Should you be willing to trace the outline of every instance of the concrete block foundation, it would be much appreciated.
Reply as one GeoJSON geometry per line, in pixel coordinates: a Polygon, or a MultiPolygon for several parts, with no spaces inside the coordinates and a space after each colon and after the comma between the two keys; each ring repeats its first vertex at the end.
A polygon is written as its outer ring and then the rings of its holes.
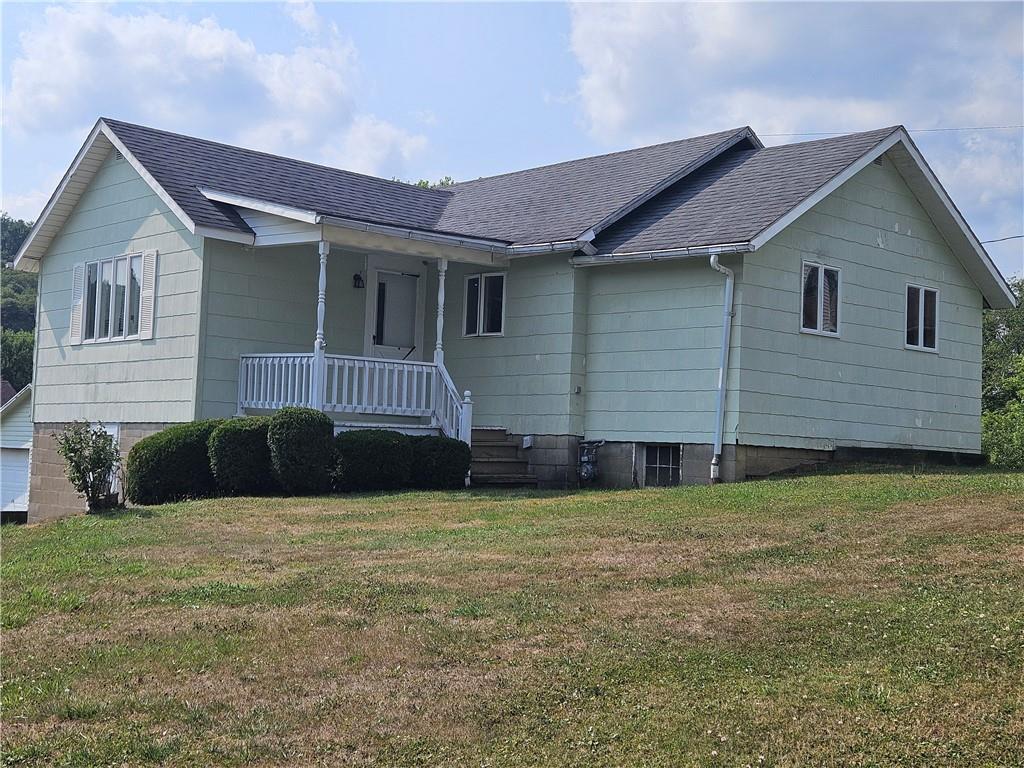
{"type": "MultiPolygon", "coordinates": [[[[66,478],[64,460],[58,453],[53,435],[63,429],[66,423],[34,423],[30,473],[30,486],[27,523],[37,523],[86,512],[87,508],[84,499],[78,495],[66,478]]],[[[127,423],[119,425],[118,444],[123,462],[133,445],[144,437],[161,430],[170,425],[163,423],[127,423]]]]}

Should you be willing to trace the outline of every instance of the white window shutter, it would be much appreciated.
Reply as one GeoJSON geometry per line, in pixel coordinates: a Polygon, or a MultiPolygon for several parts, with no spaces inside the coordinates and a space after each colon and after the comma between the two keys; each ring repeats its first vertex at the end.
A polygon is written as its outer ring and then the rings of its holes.
{"type": "Polygon", "coordinates": [[[140,292],[139,335],[141,339],[153,339],[155,299],[155,288],[157,264],[157,250],[152,250],[143,251],[141,294],[140,292]]]}
{"type": "Polygon", "coordinates": [[[79,346],[82,342],[82,333],[84,309],[85,277],[85,263],[74,265],[73,274],[72,299],[70,326],[70,344],[79,346]]]}

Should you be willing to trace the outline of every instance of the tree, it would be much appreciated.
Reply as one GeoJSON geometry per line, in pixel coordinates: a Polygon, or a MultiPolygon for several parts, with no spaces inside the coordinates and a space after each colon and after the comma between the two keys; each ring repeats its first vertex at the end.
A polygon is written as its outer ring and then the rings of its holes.
{"type": "Polygon", "coordinates": [[[0,324],[5,330],[20,331],[30,331],[34,329],[38,279],[35,273],[16,271],[6,266],[0,273],[0,324]]]}
{"type": "Polygon", "coordinates": [[[0,339],[0,373],[16,390],[20,390],[31,381],[33,366],[33,350],[34,344],[33,333],[29,331],[11,331],[5,328],[0,339]]]}
{"type": "Polygon", "coordinates": [[[421,179],[415,182],[415,186],[431,189],[450,187],[457,183],[451,176],[444,176],[435,183],[425,179],[421,179]]]}
{"type": "MultiPolygon", "coordinates": [[[[1000,310],[988,310],[984,312],[982,326],[983,345],[982,358],[982,409],[986,412],[1002,410],[1011,402],[1024,396],[1018,389],[1015,393],[1015,372],[1024,370],[1024,365],[1021,361],[1024,356],[1024,307],[1000,310]]],[[[1024,276],[1009,280],[1010,286],[1020,301],[1024,299],[1024,276]]]]}
{"type": "Polygon", "coordinates": [[[4,264],[12,263],[18,251],[31,230],[33,223],[11,217],[5,212],[0,212],[0,251],[2,251],[2,260],[4,264]]]}
{"type": "Polygon", "coordinates": [[[67,478],[78,493],[86,498],[90,512],[104,510],[117,505],[117,496],[110,491],[120,465],[120,455],[114,438],[99,426],[93,427],[86,421],[77,421],[64,427],[63,431],[51,435],[55,438],[57,451],[64,459],[67,478]]]}

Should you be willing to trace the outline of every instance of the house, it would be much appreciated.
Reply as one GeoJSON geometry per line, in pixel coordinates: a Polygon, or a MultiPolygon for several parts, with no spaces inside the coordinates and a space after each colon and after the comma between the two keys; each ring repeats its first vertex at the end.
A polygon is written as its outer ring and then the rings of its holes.
{"type": "MultiPolygon", "coordinates": [[[[24,520],[28,509],[30,456],[33,437],[33,427],[31,415],[32,385],[28,384],[14,395],[5,399],[0,407],[0,509],[4,522],[11,520],[24,520]]],[[[5,379],[1,384],[13,390],[5,379]]]]}
{"type": "Polygon", "coordinates": [[[342,430],[371,425],[454,436],[474,446],[473,482],[535,482],[548,487],[578,483],[580,441],[590,444],[597,483],[621,486],[742,479],[856,450],[885,449],[980,454],[981,310],[1015,304],[1010,289],[902,126],[769,148],[747,127],[432,189],[426,189],[103,118],[89,136],[17,256],[16,267],[40,272],[33,407],[32,520],[65,514],[74,507],[49,435],[64,423],[82,418],[115,426],[122,450],[171,422],[269,412],[292,403],[325,410],[342,430]]]}

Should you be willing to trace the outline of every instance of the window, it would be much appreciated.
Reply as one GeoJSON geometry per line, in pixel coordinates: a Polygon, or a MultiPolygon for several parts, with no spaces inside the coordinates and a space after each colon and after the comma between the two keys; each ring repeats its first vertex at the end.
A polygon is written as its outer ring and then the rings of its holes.
{"type": "Polygon", "coordinates": [[[131,338],[138,336],[141,298],[142,266],[143,256],[139,254],[89,263],[85,265],[84,312],[82,334],[83,340],[95,341],[131,338]]]}
{"type": "Polygon", "coordinates": [[[505,287],[505,275],[501,273],[467,275],[465,282],[465,319],[463,332],[465,336],[498,335],[503,333],[505,287]]]}
{"type": "Polygon", "coordinates": [[[840,270],[815,263],[804,262],[802,270],[801,331],[829,335],[838,335],[839,330],[840,270]]]}
{"type": "Polygon", "coordinates": [[[937,326],[938,290],[908,284],[906,291],[906,332],[905,343],[908,348],[931,351],[937,351],[937,326]]]}
{"type": "Polygon", "coordinates": [[[646,445],[644,486],[663,486],[678,485],[680,481],[680,467],[681,449],[679,445],[646,445]]]}

